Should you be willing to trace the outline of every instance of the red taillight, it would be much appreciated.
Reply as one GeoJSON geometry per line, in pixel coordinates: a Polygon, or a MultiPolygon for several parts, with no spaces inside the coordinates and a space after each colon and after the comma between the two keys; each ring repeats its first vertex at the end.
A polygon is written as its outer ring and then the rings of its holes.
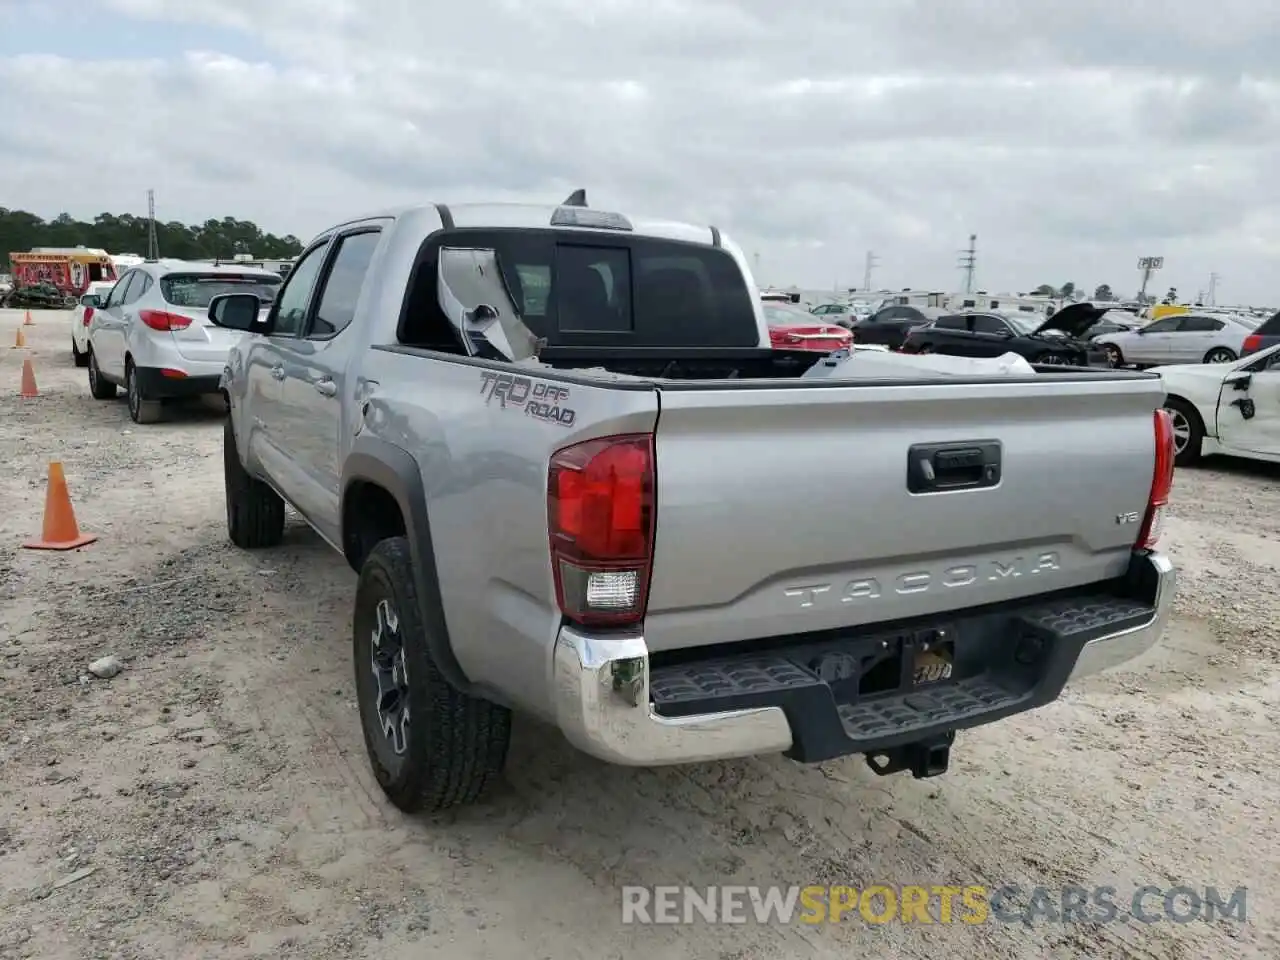
{"type": "Polygon", "coordinates": [[[1167,410],[1161,408],[1154,411],[1155,457],[1154,468],[1147,509],[1136,545],[1139,549],[1154,549],[1160,537],[1163,514],[1171,495],[1174,471],[1175,447],[1172,420],[1167,410]]]}
{"type": "Polygon", "coordinates": [[[599,438],[565,448],[552,455],[548,473],[548,516],[551,557],[558,604],[565,617],[582,624],[624,624],[642,621],[645,612],[652,559],[655,516],[655,460],[652,434],[636,434],[599,438]]]}
{"type": "Polygon", "coordinates": [[[85,327],[88,327],[91,321],[95,307],[86,306],[84,309],[84,313],[82,322],[85,327]]]}
{"type": "Polygon", "coordinates": [[[1246,337],[1243,343],[1243,354],[1248,354],[1256,351],[1261,348],[1262,339],[1261,335],[1255,333],[1246,337]]]}
{"type": "Polygon", "coordinates": [[[186,329],[193,321],[188,317],[163,311],[151,310],[140,310],[139,317],[145,325],[154,330],[162,332],[186,329]]]}

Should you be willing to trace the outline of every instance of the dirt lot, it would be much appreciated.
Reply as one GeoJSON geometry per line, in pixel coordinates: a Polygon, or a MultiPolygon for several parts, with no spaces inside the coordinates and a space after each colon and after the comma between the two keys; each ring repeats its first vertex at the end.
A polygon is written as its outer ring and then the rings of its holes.
{"type": "Polygon", "coordinates": [[[0,310],[0,958],[419,958],[435,948],[452,957],[612,958],[975,957],[1203,958],[1280,956],[1274,913],[1280,858],[1276,821],[1280,630],[1280,472],[1235,463],[1179,472],[1167,541],[1182,570],[1178,617],[1166,644],[1132,669],[1093,679],[1040,712],[960,737],[950,774],[932,781],[875,777],[858,758],[805,768],[778,757],[644,772],[610,768],[573,752],[553,730],[518,723],[506,781],[486,806],[440,819],[407,819],[383,801],[368,772],[358,727],[348,649],[354,574],[303,526],[292,522],[283,547],[253,556],[231,548],[224,533],[219,414],[185,410],[160,426],[133,426],[123,402],[94,402],[69,355],[69,315],[42,311],[27,330],[30,350],[9,349],[22,315],[0,310]],[[974,884],[1248,887],[1249,922],[933,925],[904,925],[622,927],[622,884],[833,883],[974,884]],[[22,551],[17,545],[39,532],[48,461],[63,461],[81,526],[102,539],[71,555],[22,551]],[[125,671],[111,680],[89,679],[86,665],[107,654],[124,660],[125,671]],[[34,357],[41,397],[17,397],[23,355],[34,357]]]}

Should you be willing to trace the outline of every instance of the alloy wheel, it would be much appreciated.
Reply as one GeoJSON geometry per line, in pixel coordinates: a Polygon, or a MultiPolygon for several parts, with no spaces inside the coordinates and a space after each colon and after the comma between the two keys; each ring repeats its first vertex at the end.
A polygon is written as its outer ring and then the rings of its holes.
{"type": "Polygon", "coordinates": [[[390,600],[383,599],[378,602],[375,613],[376,617],[371,638],[371,668],[375,685],[375,705],[382,733],[388,746],[397,757],[404,755],[407,749],[410,727],[410,708],[406,659],[399,617],[390,600]]]}
{"type": "Polygon", "coordinates": [[[1190,441],[1192,433],[1191,425],[1187,417],[1181,410],[1171,407],[1165,407],[1170,417],[1174,442],[1175,455],[1181,454],[1185,449],[1190,441]]]}

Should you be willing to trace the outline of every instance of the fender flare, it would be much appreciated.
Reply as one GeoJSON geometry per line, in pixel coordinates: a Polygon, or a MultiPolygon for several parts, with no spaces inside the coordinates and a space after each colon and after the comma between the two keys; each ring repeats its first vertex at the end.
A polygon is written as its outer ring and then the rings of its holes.
{"type": "MultiPolygon", "coordinates": [[[[427,512],[425,491],[417,461],[401,447],[375,437],[357,436],[345,461],[341,485],[340,517],[345,518],[347,494],[356,483],[367,482],[383,488],[396,500],[406,527],[422,619],[427,628],[426,642],[434,664],[448,683],[461,692],[470,693],[473,686],[464,673],[453,653],[444,616],[435,553],[427,512]]],[[[342,544],[345,552],[347,537],[343,529],[342,544]]]]}

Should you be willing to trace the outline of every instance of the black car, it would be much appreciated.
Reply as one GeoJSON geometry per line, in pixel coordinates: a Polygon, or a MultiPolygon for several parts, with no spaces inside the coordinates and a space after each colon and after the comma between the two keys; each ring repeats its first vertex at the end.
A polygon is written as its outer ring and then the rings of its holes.
{"type": "Polygon", "coordinates": [[[1107,354],[1082,338],[1107,311],[1086,303],[1078,303],[1063,308],[1048,319],[1030,315],[980,311],[944,315],[927,326],[913,330],[906,337],[902,350],[911,353],[935,353],[957,356],[987,358],[1013,352],[1033,363],[1082,366],[1109,366],[1107,354]]]}
{"type": "Polygon", "coordinates": [[[1280,343],[1280,311],[1278,311],[1254,330],[1243,342],[1242,351],[1242,356],[1252,354],[1280,343]]]}
{"type": "Polygon", "coordinates": [[[936,308],[905,305],[890,305],[882,308],[869,317],[858,320],[852,326],[855,342],[862,344],[882,345],[894,350],[901,349],[905,338],[912,328],[928,324],[946,315],[946,311],[936,308]]]}

